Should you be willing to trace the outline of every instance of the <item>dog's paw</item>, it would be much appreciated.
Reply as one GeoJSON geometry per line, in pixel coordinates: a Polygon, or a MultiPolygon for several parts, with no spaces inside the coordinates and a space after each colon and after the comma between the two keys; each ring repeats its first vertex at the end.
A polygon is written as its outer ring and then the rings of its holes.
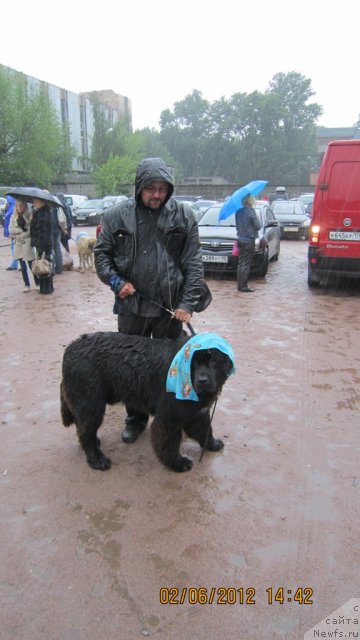
{"type": "Polygon", "coordinates": [[[216,439],[212,437],[209,441],[206,446],[206,449],[210,451],[217,451],[221,450],[224,446],[224,444],[222,440],[220,439],[216,439]]]}
{"type": "Polygon", "coordinates": [[[91,456],[87,456],[87,461],[90,467],[96,470],[100,470],[104,471],[110,469],[111,465],[111,460],[104,455],[99,456],[95,456],[97,457],[91,456]]]}
{"type": "Polygon", "coordinates": [[[168,464],[169,468],[176,472],[180,472],[178,473],[189,471],[193,467],[193,463],[191,459],[189,457],[185,456],[178,456],[175,460],[171,461],[172,462],[168,464]]]}

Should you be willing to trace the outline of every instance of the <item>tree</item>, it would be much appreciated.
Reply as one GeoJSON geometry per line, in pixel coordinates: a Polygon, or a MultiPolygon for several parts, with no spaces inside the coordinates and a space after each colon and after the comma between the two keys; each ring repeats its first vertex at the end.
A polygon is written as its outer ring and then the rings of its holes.
{"type": "Polygon", "coordinates": [[[181,101],[175,103],[173,112],[166,110],[161,113],[160,117],[161,135],[161,139],[163,143],[167,148],[170,154],[182,166],[182,172],[186,175],[201,175],[202,167],[204,158],[203,153],[204,142],[207,134],[207,118],[209,106],[208,102],[202,98],[201,92],[195,90],[181,101]]]}
{"type": "Polygon", "coordinates": [[[264,94],[257,91],[250,94],[235,92],[228,101],[223,97],[211,104],[204,100],[200,92],[195,90],[183,100],[175,103],[173,111],[166,109],[160,115],[161,139],[175,161],[181,168],[180,173],[187,175],[219,175],[235,183],[244,183],[257,177],[267,179],[271,182],[284,182],[290,184],[307,184],[312,159],[316,153],[316,121],[323,111],[317,103],[308,103],[313,93],[310,80],[296,72],[276,74],[271,81],[268,89],[264,94]]]}
{"type": "Polygon", "coordinates": [[[0,182],[7,185],[28,184],[36,184],[47,188],[55,178],[61,178],[70,169],[72,153],[69,143],[68,131],[60,124],[55,111],[47,95],[39,91],[30,91],[27,87],[23,77],[0,66],[0,182]]]}
{"type": "Polygon", "coordinates": [[[106,132],[106,142],[102,148],[102,163],[100,164],[101,152],[97,146],[99,164],[94,168],[93,176],[99,195],[110,194],[117,194],[124,189],[124,185],[133,185],[137,166],[144,157],[160,156],[170,165],[174,164],[168,151],[161,140],[159,132],[148,128],[131,132],[125,119],[121,119],[106,132]]]}
{"type": "Polygon", "coordinates": [[[278,178],[285,182],[303,184],[307,181],[312,160],[312,156],[316,155],[316,121],[324,111],[317,103],[308,103],[314,92],[311,87],[311,80],[296,72],[292,71],[286,74],[282,73],[276,74],[269,84],[267,93],[278,97],[281,108],[281,116],[279,123],[278,133],[281,147],[277,154],[278,178]]]}
{"type": "Polygon", "coordinates": [[[134,158],[130,158],[129,156],[120,157],[111,155],[107,162],[100,167],[96,168],[93,173],[93,178],[97,188],[97,193],[101,196],[108,194],[118,195],[123,192],[123,185],[129,184],[133,184],[137,163],[134,158]]]}

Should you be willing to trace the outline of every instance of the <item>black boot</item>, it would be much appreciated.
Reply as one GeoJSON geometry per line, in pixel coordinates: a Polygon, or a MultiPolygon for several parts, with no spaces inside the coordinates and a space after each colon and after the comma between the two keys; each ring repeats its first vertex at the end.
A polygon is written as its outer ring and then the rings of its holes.
{"type": "Polygon", "coordinates": [[[133,414],[127,416],[125,420],[125,428],[122,434],[122,441],[129,444],[135,442],[138,438],[140,434],[144,431],[147,425],[148,420],[148,416],[145,414],[133,414]]]}

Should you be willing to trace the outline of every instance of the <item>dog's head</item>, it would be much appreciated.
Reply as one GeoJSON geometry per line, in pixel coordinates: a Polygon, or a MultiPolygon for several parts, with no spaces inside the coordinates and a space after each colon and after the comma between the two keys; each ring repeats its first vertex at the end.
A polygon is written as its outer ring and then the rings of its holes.
{"type": "Polygon", "coordinates": [[[235,371],[234,354],[230,345],[224,338],[212,333],[197,334],[188,340],[175,355],[168,372],[166,387],[167,391],[174,392],[178,400],[199,400],[199,395],[203,397],[207,394],[218,395],[228,376],[235,371]]]}
{"type": "Polygon", "coordinates": [[[229,356],[215,348],[211,348],[203,350],[199,350],[194,353],[191,363],[191,377],[193,386],[198,396],[205,394],[218,395],[227,379],[233,370],[233,363],[229,356]]]}
{"type": "Polygon", "coordinates": [[[85,237],[89,237],[89,234],[87,232],[81,231],[83,232],[78,232],[76,236],[76,244],[78,245],[80,240],[85,237]]]}
{"type": "Polygon", "coordinates": [[[98,240],[94,237],[90,237],[88,240],[88,244],[87,242],[88,248],[89,250],[93,251],[97,241],[98,240]]]}
{"type": "Polygon", "coordinates": [[[77,245],[78,253],[85,254],[87,255],[93,251],[96,244],[97,240],[95,237],[87,236],[80,236],[77,241],[77,245]]]}

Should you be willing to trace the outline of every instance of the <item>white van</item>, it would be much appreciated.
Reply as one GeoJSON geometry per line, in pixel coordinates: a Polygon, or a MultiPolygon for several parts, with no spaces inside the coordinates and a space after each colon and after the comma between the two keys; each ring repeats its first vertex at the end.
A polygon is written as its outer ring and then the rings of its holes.
{"type": "Polygon", "coordinates": [[[64,194],[64,197],[66,204],[71,208],[72,214],[74,211],[80,204],[88,199],[87,196],[81,195],[64,194]]]}

